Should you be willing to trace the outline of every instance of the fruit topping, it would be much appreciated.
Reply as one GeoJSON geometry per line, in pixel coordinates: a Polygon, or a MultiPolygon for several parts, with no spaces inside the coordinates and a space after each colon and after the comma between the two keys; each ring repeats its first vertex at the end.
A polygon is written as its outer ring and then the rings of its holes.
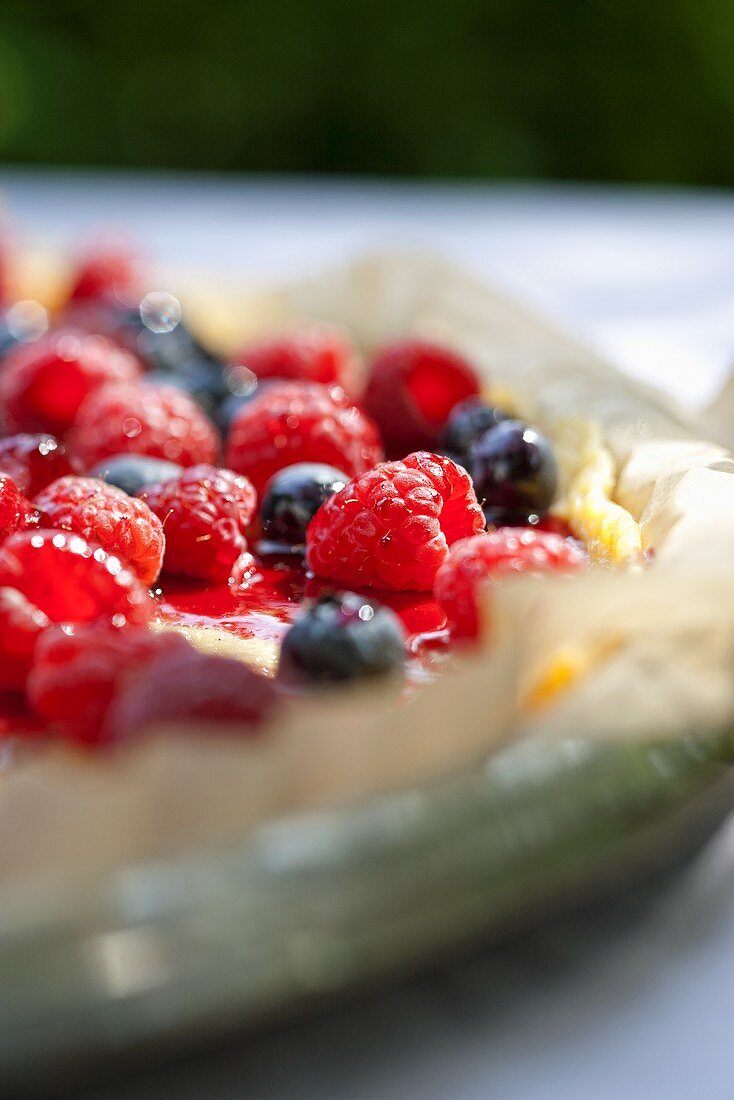
{"type": "Polygon", "coordinates": [[[194,400],[174,387],[144,383],[108,385],[90,396],[79,411],[70,440],[73,451],[88,468],[113,455],[131,453],[166,459],[184,466],[216,461],[219,449],[219,439],[215,427],[194,400]]]}
{"type": "Polygon", "coordinates": [[[102,302],[116,306],[132,306],[140,300],[145,291],[146,274],[140,259],[132,248],[119,244],[106,244],[94,248],[81,258],[74,273],[68,301],[73,305],[91,302],[102,302]]]}
{"type": "Polygon", "coordinates": [[[420,451],[400,461],[386,463],[358,476],[324,503],[314,517],[307,531],[307,564],[314,573],[343,585],[399,590],[431,590],[436,572],[454,542],[484,530],[484,519],[467,472],[448,458],[420,451]]]}
{"type": "Polygon", "coordinates": [[[27,684],[28,699],[36,713],[45,720],[54,731],[87,743],[104,741],[104,721],[112,701],[128,679],[136,675],[157,656],[185,652],[190,648],[183,637],[172,632],[157,633],[144,626],[122,629],[90,623],[64,629],[56,628],[46,632],[37,644],[33,666],[27,684]]]}
{"type": "Polygon", "coordinates": [[[203,361],[192,360],[181,365],[176,371],[160,370],[151,371],[146,380],[154,384],[160,384],[172,386],[189,396],[213,419],[217,416],[219,407],[230,393],[227,387],[224,371],[221,366],[203,361]]]}
{"type": "Polygon", "coordinates": [[[223,584],[230,578],[234,565],[247,548],[246,529],[255,511],[257,495],[248,479],[229,470],[205,465],[198,465],[185,470],[179,478],[147,487],[141,495],[151,509],[162,521],[166,538],[164,572],[223,584]]]}
{"type": "Polygon", "coordinates": [[[353,404],[338,386],[327,387],[312,383],[291,382],[272,385],[239,410],[233,421],[226,450],[226,466],[248,476],[259,494],[273,473],[297,462],[316,462],[332,465],[352,476],[371,468],[383,457],[378,431],[372,420],[353,404]]]}
{"type": "Polygon", "coordinates": [[[393,611],[373,600],[350,592],[323,595],[303,611],[283,640],[278,676],[288,682],[306,681],[324,683],[380,676],[402,670],[405,657],[405,635],[399,618],[393,611]]]}
{"type": "Polygon", "coordinates": [[[557,489],[558,476],[556,460],[550,443],[540,432],[518,420],[505,420],[481,436],[469,447],[469,468],[478,498],[482,503],[489,522],[500,524],[526,521],[532,515],[542,516],[553,502],[557,489]]]}
{"type": "Polygon", "coordinates": [[[318,463],[296,463],[277,472],[268,482],[264,491],[260,509],[261,526],[264,537],[275,542],[300,545],[305,543],[308,524],[323,503],[336,492],[342,489],[349,480],[348,476],[334,467],[318,463]]]}
{"type": "Polygon", "coordinates": [[[479,380],[472,366],[461,356],[443,346],[418,340],[406,340],[393,343],[382,350],[373,361],[364,398],[364,405],[379,427],[388,455],[401,457],[408,452],[423,449],[434,449],[439,443],[441,431],[452,409],[461,401],[479,394],[479,380]]]}
{"type": "Polygon", "coordinates": [[[5,474],[0,474],[0,541],[15,532],[29,526],[32,521],[32,507],[25,497],[19,492],[13,480],[5,474]]]}
{"type": "Polygon", "coordinates": [[[64,444],[51,435],[23,433],[0,439],[0,470],[12,477],[18,488],[26,496],[33,497],[53,481],[69,474],[79,473],[78,464],[64,444]]]}
{"type": "Polygon", "coordinates": [[[459,402],[452,410],[441,432],[440,439],[441,448],[452,456],[456,455],[461,464],[467,465],[470,445],[487,431],[508,418],[507,414],[497,407],[486,403],[478,395],[459,402]]]}
{"type": "Polygon", "coordinates": [[[574,573],[588,562],[584,551],[574,542],[555,534],[530,528],[505,528],[457,542],[435,576],[434,595],[446,614],[448,627],[455,639],[475,640],[480,634],[480,596],[482,584],[489,580],[495,581],[512,574],[574,573]]]}
{"type": "Polygon", "coordinates": [[[181,305],[178,299],[171,294],[163,291],[154,291],[144,297],[135,313],[130,319],[130,327],[135,330],[135,350],[151,370],[163,371],[174,374],[185,368],[187,364],[209,364],[220,369],[221,363],[191,332],[183,320],[181,305]]]}
{"type": "Polygon", "coordinates": [[[144,623],[150,619],[156,606],[146,587],[117,557],[73,533],[49,529],[15,532],[0,547],[0,586],[15,587],[54,622],[81,622],[102,619],[121,625],[125,623],[144,623]]]}
{"type": "Polygon", "coordinates": [[[236,356],[236,361],[249,368],[259,380],[276,379],[339,385],[349,394],[356,395],[360,388],[360,368],[359,357],[346,334],[336,327],[323,325],[308,325],[279,336],[248,345],[236,356]]]}
{"type": "Polygon", "coordinates": [[[42,632],[50,625],[50,620],[41,610],[30,603],[22,593],[13,588],[3,587],[0,591],[0,691],[22,692],[30,669],[37,641],[42,632]]]}
{"type": "Polygon", "coordinates": [[[180,725],[187,722],[196,724],[197,730],[208,735],[221,731],[216,727],[223,722],[239,733],[252,734],[262,722],[273,714],[280,695],[272,680],[253,672],[244,662],[200,653],[191,648],[184,651],[159,655],[127,682],[118,694],[108,712],[105,730],[106,740],[122,741],[154,725],[180,725]]]}
{"type": "Polygon", "coordinates": [[[66,476],[52,483],[35,498],[34,503],[41,514],[41,525],[71,531],[99,545],[106,551],[119,557],[132,568],[143,583],[149,586],[153,584],[161,570],[165,540],[161,521],[143,501],[131,497],[125,492],[96,478],[66,476]]]}
{"type": "Polygon", "coordinates": [[[0,377],[0,400],[9,421],[17,430],[32,432],[50,432],[62,438],[72,425],[82,403],[106,382],[131,383],[140,376],[140,367],[134,356],[104,337],[68,329],[53,332],[34,342],[17,346],[6,355],[0,377]]]}
{"type": "Polygon", "coordinates": [[[91,475],[121,489],[130,496],[135,496],[148,486],[179,477],[183,471],[183,467],[173,462],[143,455],[123,454],[113,455],[99,463],[90,471],[91,475]]]}

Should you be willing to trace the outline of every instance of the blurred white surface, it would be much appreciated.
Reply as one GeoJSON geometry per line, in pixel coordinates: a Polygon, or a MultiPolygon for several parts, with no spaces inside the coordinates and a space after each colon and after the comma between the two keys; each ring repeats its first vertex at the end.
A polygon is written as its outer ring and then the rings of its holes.
{"type": "MultiPolygon", "coordinates": [[[[734,834],[729,829],[675,885],[621,928],[599,920],[517,945],[505,956],[489,954],[281,1031],[249,1040],[224,1052],[93,1093],[100,1100],[130,1100],[134,1097],[286,1100],[550,1100],[723,1100],[734,1095],[734,1068],[731,1057],[731,1006],[734,993],[734,834]]],[[[330,184],[153,177],[54,175],[5,171],[0,178],[10,211],[25,231],[61,242],[118,222],[130,227],[160,260],[271,278],[312,269],[362,250],[401,244],[439,249],[491,277],[580,333],[631,373],[670,389],[687,402],[702,403],[716,391],[734,353],[734,195],[572,188],[447,187],[330,184]]]]}

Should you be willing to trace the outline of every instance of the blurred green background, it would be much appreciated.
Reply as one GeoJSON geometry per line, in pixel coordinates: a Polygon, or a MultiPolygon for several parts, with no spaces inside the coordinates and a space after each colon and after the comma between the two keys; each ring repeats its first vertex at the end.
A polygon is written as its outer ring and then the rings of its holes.
{"type": "Polygon", "coordinates": [[[483,0],[268,0],[2,0],[0,7],[0,161],[14,163],[490,178],[511,177],[734,184],[734,6],[731,0],[483,0]]]}

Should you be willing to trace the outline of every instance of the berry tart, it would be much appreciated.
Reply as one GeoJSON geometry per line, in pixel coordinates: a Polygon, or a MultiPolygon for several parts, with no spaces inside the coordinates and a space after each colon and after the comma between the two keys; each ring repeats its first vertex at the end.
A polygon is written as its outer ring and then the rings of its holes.
{"type": "MultiPolygon", "coordinates": [[[[372,261],[268,295],[227,297],[153,281],[134,253],[94,252],[47,278],[17,259],[7,280],[0,376],[0,640],[4,773],[0,817],[8,832],[33,813],[33,837],[9,845],[0,867],[16,883],[56,863],[75,881],[91,881],[132,861],[233,842],[245,828],[287,811],[334,805],[443,777],[474,765],[522,727],[532,745],[545,727],[576,743],[580,712],[585,733],[626,726],[689,733],[700,720],[712,726],[711,701],[688,691],[686,709],[667,692],[671,651],[643,684],[638,671],[651,617],[664,618],[682,677],[695,674],[683,654],[718,615],[725,635],[731,608],[707,589],[660,615],[691,556],[718,577],[723,546],[734,547],[734,481],[726,452],[695,440],[684,418],[539,321],[438,262],[405,258],[372,261]],[[82,787],[84,812],[68,811],[82,787]],[[636,702],[620,708],[620,689],[636,702]]],[[[344,981],[382,967],[479,931],[480,914],[440,918],[432,906],[416,939],[391,925],[390,947],[344,963],[344,981]]],[[[425,850],[443,842],[451,815],[480,811],[485,779],[443,803],[423,793],[410,811],[425,850]]],[[[637,748],[633,768],[657,813],[671,795],[653,760],[637,748]]],[[[677,774],[704,786],[718,776],[707,752],[692,756],[677,743],[671,751],[677,774]]],[[[373,851],[389,849],[383,811],[368,828],[373,851]]],[[[500,769],[491,773],[492,797],[513,801],[500,769]]],[[[550,823],[542,844],[555,851],[556,825],[550,823]]],[[[285,981],[273,1004],[290,997],[295,979],[285,981]]],[[[720,682],[717,717],[730,702],[720,682]]],[[[536,753],[545,782],[546,748],[536,753]]]]}
{"type": "MultiPolygon", "coordinates": [[[[164,719],[257,727],[298,695],[349,681],[401,680],[409,691],[437,674],[453,652],[492,641],[483,592],[517,574],[572,577],[603,563],[623,567],[642,562],[641,531],[630,513],[613,501],[614,465],[589,421],[577,439],[562,424],[553,435],[524,417],[514,397],[499,392],[470,356],[444,342],[405,335],[364,350],[345,327],[307,321],[216,351],[189,323],[178,297],[146,286],[140,265],[128,251],[87,255],[70,273],[67,299],[57,295],[46,326],[7,340],[0,371],[0,405],[6,434],[0,441],[0,585],[7,617],[2,643],[10,655],[12,698],[2,718],[9,735],[26,726],[46,737],[99,746],[121,743],[164,719]],[[189,690],[171,688],[182,676],[189,690]]],[[[6,303],[7,318],[28,304],[6,303]]]]}

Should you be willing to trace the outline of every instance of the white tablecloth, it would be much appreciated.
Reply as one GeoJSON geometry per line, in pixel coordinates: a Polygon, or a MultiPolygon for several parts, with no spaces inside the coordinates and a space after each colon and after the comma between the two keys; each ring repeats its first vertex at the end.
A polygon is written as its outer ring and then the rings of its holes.
{"type": "MultiPolygon", "coordinates": [[[[731,1012],[734,996],[734,830],[728,828],[675,883],[626,914],[571,921],[500,953],[488,953],[273,1033],[244,1039],[226,1051],[94,1092],[100,1100],[130,1100],[134,1097],[276,1100],[550,1100],[729,1100],[734,1094],[731,1012]]],[[[130,227],[165,264],[205,265],[267,278],[311,269],[366,249],[404,244],[439,249],[485,273],[577,330],[625,369],[674,391],[682,400],[701,404],[714,394],[734,353],[734,195],[574,188],[445,187],[141,176],[78,176],[4,171],[0,179],[12,215],[27,231],[61,242],[117,221],[130,227]]]]}

